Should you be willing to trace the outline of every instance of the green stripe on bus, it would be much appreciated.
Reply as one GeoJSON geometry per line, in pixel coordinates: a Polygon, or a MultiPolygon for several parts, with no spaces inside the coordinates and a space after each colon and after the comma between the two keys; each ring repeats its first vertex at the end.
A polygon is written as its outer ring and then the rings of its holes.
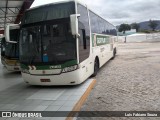
{"type": "Polygon", "coordinates": [[[20,64],[21,68],[24,69],[30,70],[29,69],[29,67],[23,64],[20,64]]]}
{"type": "MultiPolygon", "coordinates": [[[[44,65],[40,66],[39,64],[39,66],[35,66],[36,68],[36,70],[47,70],[58,69],[62,69],[66,67],[72,66],[77,64],[77,60],[71,60],[73,61],[69,61],[63,64],[55,65],[44,65]]],[[[28,66],[23,64],[21,64],[21,68],[24,69],[30,70],[29,69],[29,64],[28,66]]],[[[34,66],[33,64],[32,66],[34,66]]]]}

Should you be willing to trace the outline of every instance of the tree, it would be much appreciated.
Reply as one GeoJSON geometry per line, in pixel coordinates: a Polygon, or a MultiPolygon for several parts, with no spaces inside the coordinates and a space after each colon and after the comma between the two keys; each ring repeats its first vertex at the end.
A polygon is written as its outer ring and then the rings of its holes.
{"type": "Polygon", "coordinates": [[[123,32],[124,35],[127,30],[131,30],[131,26],[127,24],[121,24],[119,28],[119,32],[123,32]]]}
{"type": "Polygon", "coordinates": [[[131,25],[132,29],[136,29],[136,32],[138,32],[140,27],[140,25],[136,23],[132,23],[131,25]]]}
{"type": "Polygon", "coordinates": [[[155,30],[158,25],[156,21],[152,20],[151,21],[150,19],[148,27],[149,26],[154,32],[155,30]]]}

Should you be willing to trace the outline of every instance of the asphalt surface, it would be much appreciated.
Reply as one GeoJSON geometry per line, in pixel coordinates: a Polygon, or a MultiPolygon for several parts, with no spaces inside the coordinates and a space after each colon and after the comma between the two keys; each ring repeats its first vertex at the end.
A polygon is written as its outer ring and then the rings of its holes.
{"type": "MultiPolygon", "coordinates": [[[[81,111],[160,111],[160,42],[158,43],[133,43],[119,44],[119,47],[117,55],[115,59],[110,61],[103,66],[96,77],[97,82],[95,87],[92,91],[90,95],[83,106],[82,105],[81,111]]],[[[132,118],[127,117],[121,118],[85,118],[79,117],[78,120],[86,120],[90,119],[95,120],[132,120],[159,120],[160,118],[156,118],[136,117],[132,118]]]]}

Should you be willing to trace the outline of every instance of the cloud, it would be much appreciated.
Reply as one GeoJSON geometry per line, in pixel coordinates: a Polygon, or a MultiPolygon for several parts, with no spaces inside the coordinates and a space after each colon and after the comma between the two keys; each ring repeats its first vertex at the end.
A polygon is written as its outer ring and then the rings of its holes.
{"type": "MultiPolygon", "coordinates": [[[[160,20],[160,0],[79,0],[81,1],[86,4],[87,4],[89,8],[110,22],[116,25],[118,25],[122,23],[127,23],[129,24],[135,22],[147,21],[151,19],[160,20]]],[[[34,4],[31,6],[38,6],[36,5],[46,4],[46,0],[35,0],[34,4]]],[[[63,0],[47,0],[47,3],[49,3],[57,1],[65,1],[63,0]]]]}
{"type": "Polygon", "coordinates": [[[160,21],[160,12],[159,14],[160,8],[160,0],[124,0],[94,0],[94,2],[91,1],[93,0],[86,0],[88,1],[82,0],[83,2],[87,2],[86,3],[90,8],[110,22],[116,25],[123,23],[127,23],[129,24],[135,22],[147,21],[151,19],[159,19],[160,21]]]}

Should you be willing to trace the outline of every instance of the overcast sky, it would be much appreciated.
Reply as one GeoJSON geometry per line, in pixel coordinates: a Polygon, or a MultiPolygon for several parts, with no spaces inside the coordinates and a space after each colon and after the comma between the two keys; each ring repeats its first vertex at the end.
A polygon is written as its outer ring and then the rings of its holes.
{"type": "MultiPolygon", "coordinates": [[[[89,6],[89,8],[106,19],[107,20],[115,25],[118,25],[122,23],[127,23],[129,24],[135,22],[147,21],[151,19],[156,20],[160,20],[160,0],[81,0],[81,1],[89,6]]],[[[50,3],[57,1],[65,1],[63,0],[35,0],[35,2],[33,3],[32,7],[50,3]]]]}

